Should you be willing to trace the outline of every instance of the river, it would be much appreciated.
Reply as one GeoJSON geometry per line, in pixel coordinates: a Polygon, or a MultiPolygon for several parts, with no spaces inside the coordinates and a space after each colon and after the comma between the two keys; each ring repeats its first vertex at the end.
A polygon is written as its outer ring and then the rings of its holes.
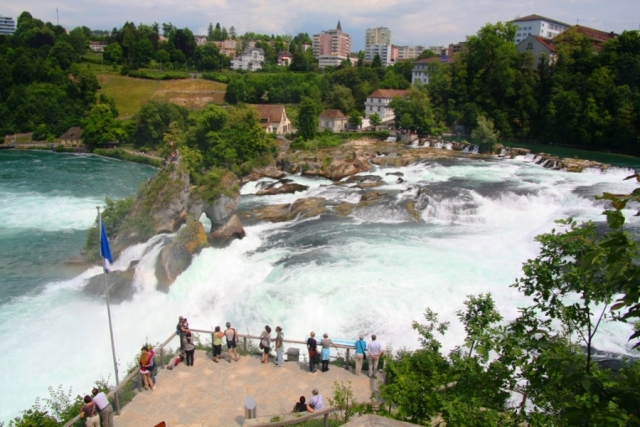
{"type": "MultiPolygon", "coordinates": [[[[345,340],[375,332],[384,346],[416,348],[419,344],[410,322],[420,319],[428,306],[452,323],[444,345],[447,350],[461,343],[465,332],[455,317],[467,295],[490,291],[505,319],[513,319],[527,300],[510,286],[519,275],[522,263],[538,254],[534,236],[552,230],[555,219],[571,216],[583,220],[603,221],[603,204],[592,197],[606,191],[631,192],[637,184],[623,180],[632,170],[616,167],[607,172],[592,170],[577,174],[544,169],[525,157],[514,159],[471,160],[466,158],[424,163],[403,168],[376,168],[371,173],[381,175],[385,184],[375,190],[389,192],[391,203],[341,218],[332,215],[280,224],[263,223],[246,227],[247,236],[223,249],[205,248],[165,294],[156,290],[154,266],[160,247],[156,238],[125,251],[113,266],[124,270],[133,259],[139,261],[134,282],[137,291],[133,299],[111,307],[120,369],[124,372],[143,343],[163,341],[174,329],[178,315],[188,316],[192,328],[211,328],[229,321],[242,332],[258,333],[266,324],[283,327],[286,338],[302,339],[312,330],[345,340]],[[406,198],[419,198],[421,220],[417,223],[400,206],[406,198]],[[398,183],[394,172],[402,173],[404,182],[398,183]],[[417,196],[417,186],[428,189],[417,196]]],[[[113,374],[105,301],[82,290],[89,277],[102,273],[100,267],[81,268],[65,265],[64,260],[78,253],[104,197],[118,198],[135,193],[137,187],[156,172],[153,168],[95,156],[14,151],[0,153],[0,290],[0,337],[6,349],[0,380],[0,421],[6,421],[34,403],[36,396],[48,397],[47,386],[71,388],[73,395],[87,393],[95,380],[113,374]]],[[[333,185],[327,180],[293,176],[295,180],[311,187],[307,192],[278,196],[255,196],[259,183],[248,183],[242,190],[242,209],[291,202],[303,196],[357,202],[363,190],[333,185]]],[[[630,325],[608,323],[596,341],[599,349],[629,354],[630,325]]],[[[631,217],[630,229],[638,228],[638,220],[631,217]]]]}

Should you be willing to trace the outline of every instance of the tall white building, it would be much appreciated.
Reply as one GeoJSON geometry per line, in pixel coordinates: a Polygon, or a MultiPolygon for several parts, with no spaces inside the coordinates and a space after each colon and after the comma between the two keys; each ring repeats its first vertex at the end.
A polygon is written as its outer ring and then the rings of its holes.
{"type": "Polygon", "coordinates": [[[365,62],[372,62],[377,54],[379,55],[383,66],[389,66],[392,62],[392,55],[391,57],[392,50],[391,45],[387,44],[376,44],[365,48],[365,62]]]}
{"type": "Polygon", "coordinates": [[[11,35],[15,32],[16,26],[15,20],[13,18],[0,16],[0,35],[11,35]]]}
{"type": "Polygon", "coordinates": [[[533,14],[510,21],[517,26],[516,36],[514,42],[518,44],[530,35],[532,35],[548,39],[551,39],[562,33],[571,27],[571,25],[558,21],[533,14]]]}
{"type": "Polygon", "coordinates": [[[386,27],[378,27],[376,28],[370,28],[366,30],[365,37],[365,49],[371,46],[376,45],[382,44],[391,45],[391,40],[392,34],[390,29],[386,27]]]}

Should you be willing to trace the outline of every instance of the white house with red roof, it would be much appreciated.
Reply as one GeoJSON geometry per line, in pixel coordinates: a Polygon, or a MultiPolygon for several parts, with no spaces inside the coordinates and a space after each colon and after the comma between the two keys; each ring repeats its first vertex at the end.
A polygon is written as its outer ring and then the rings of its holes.
{"type": "Polygon", "coordinates": [[[520,53],[530,53],[533,59],[531,66],[536,69],[544,60],[548,64],[552,64],[556,62],[557,58],[556,49],[552,41],[538,36],[529,35],[521,42],[516,47],[520,53]]]}
{"type": "Polygon", "coordinates": [[[265,132],[279,135],[291,132],[293,128],[292,123],[287,116],[284,105],[280,104],[255,104],[254,106],[258,112],[260,119],[260,123],[265,132]]]}
{"type": "Polygon", "coordinates": [[[377,113],[382,122],[387,122],[395,119],[395,115],[393,109],[389,108],[388,105],[394,97],[405,97],[410,92],[407,90],[385,89],[378,89],[367,97],[365,104],[365,116],[368,120],[373,113],[377,113]]]}

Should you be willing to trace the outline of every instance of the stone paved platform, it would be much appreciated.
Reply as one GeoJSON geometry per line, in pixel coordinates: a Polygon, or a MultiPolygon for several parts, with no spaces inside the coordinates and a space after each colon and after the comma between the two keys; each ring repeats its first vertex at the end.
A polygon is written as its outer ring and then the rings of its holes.
{"type": "Polygon", "coordinates": [[[361,402],[368,401],[379,385],[378,380],[373,380],[364,375],[356,376],[351,372],[333,365],[328,372],[309,373],[307,364],[300,362],[285,362],[283,367],[277,368],[273,363],[261,364],[259,356],[241,356],[239,361],[228,363],[225,358],[218,363],[213,362],[210,354],[196,350],[194,367],[189,367],[182,363],[172,370],[158,369],[156,391],[141,391],[115,418],[115,424],[119,427],[152,427],[164,420],[168,427],[207,427],[211,426],[238,427],[244,423],[244,401],[248,396],[256,399],[258,416],[267,416],[290,412],[301,394],[310,399],[312,388],[318,388],[328,407],[328,398],[332,396],[334,381],[343,382],[350,381],[356,400],[361,402]]]}

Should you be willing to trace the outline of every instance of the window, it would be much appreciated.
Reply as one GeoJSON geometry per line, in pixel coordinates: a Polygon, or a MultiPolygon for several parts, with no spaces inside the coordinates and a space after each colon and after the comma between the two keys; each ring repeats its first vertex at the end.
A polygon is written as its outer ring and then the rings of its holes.
{"type": "Polygon", "coordinates": [[[378,113],[379,112],[381,111],[381,107],[379,105],[377,108],[378,113]]]}

